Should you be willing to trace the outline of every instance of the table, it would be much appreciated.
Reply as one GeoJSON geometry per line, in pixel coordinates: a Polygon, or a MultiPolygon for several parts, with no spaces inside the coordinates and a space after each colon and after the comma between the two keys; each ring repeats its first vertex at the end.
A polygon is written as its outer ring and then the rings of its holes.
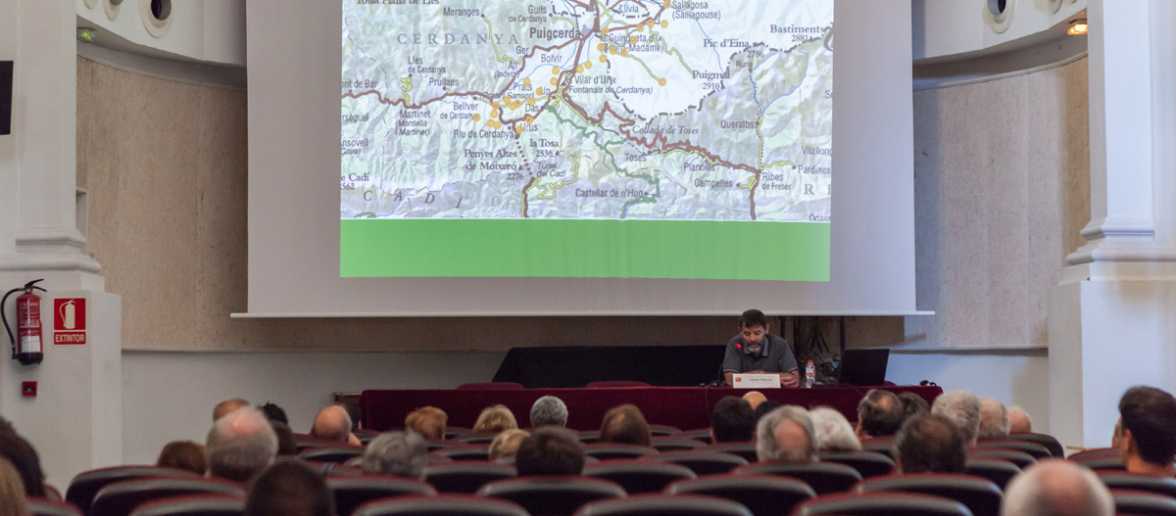
{"type": "MultiPolygon", "coordinates": [[[[598,429],[605,412],[616,405],[631,403],[637,405],[650,423],[674,426],[684,430],[709,427],[712,407],[722,397],[731,395],[740,396],[747,391],[723,387],[648,387],[568,388],[549,388],[510,390],[364,390],[360,397],[364,427],[376,430],[401,429],[406,415],[414,409],[428,405],[436,406],[447,412],[450,426],[471,427],[482,409],[493,404],[503,404],[512,410],[522,428],[530,427],[529,414],[531,404],[539,397],[550,394],[561,398],[569,407],[569,427],[578,430],[598,429]]],[[[834,386],[820,386],[810,389],[770,389],[761,391],[771,400],[808,407],[829,406],[842,412],[851,421],[856,421],[856,406],[866,392],[875,387],[838,385],[834,386]]],[[[913,392],[932,402],[943,390],[936,386],[888,386],[876,386],[896,393],[913,392]]]]}

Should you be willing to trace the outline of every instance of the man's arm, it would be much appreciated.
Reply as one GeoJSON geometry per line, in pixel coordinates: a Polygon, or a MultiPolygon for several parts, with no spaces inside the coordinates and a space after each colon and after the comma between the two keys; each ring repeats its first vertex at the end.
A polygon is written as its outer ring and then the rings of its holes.
{"type": "Polygon", "coordinates": [[[733,381],[732,377],[733,373],[741,372],[741,362],[739,354],[734,345],[729,342],[726,347],[724,356],[721,368],[723,372],[723,380],[727,386],[732,386],[733,381]]]}

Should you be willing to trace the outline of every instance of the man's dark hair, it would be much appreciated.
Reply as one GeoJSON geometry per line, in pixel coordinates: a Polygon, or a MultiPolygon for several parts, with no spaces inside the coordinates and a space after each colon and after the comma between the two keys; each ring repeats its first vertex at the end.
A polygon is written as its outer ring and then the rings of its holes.
{"type": "Polygon", "coordinates": [[[289,421],[286,412],[279,406],[271,402],[267,402],[259,407],[259,408],[271,423],[280,423],[289,427],[289,421]]]}
{"type": "Polygon", "coordinates": [[[271,425],[278,440],[278,445],[277,456],[293,456],[298,455],[297,441],[295,439],[292,431],[286,424],[271,420],[271,425]]]}
{"type": "Polygon", "coordinates": [[[740,326],[746,328],[758,326],[766,327],[768,326],[766,318],[762,311],[755,309],[750,309],[742,312],[740,319],[740,326]]]}
{"type": "Polygon", "coordinates": [[[877,389],[871,389],[860,401],[857,408],[857,413],[862,432],[871,437],[880,437],[893,435],[898,431],[905,419],[904,407],[902,401],[893,392],[877,389]]]}
{"type": "Polygon", "coordinates": [[[749,403],[743,399],[733,396],[725,396],[716,403],[711,418],[711,428],[716,442],[734,442],[751,441],[753,436],[757,419],[749,403]]]}
{"type": "Polygon", "coordinates": [[[903,405],[904,419],[908,419],[915,416],[926,414],[930,412],[930,406],[926,400],[917,394],[910,392],[904,392],[898,395],[903,405]]]}
{"type": "Polygon", "coordinates": [[[335,516],[334,498],[323,477],[299,460],[283,460],[272,465],[265,470],[251,483],[244,512],[244,516],[274,516],[279,515],[302,516],[335,516]]]}
{"type": "Polygon", "coordinates": [[[911,418],[903,425],[895,440],[895,451],[903,473],[935,472],[940,473],[962,473],[966,466],[966,444],[960,430],[951,420],[939,415],[922,415],[911,418]]]}
{"type": "Polygon", "coordinates": [[[1126,391],[1118,404],[1123,428],[1130,431],[1137,447],[1140,458],[1148,463],[1166,466],[1171,464],[1176,456],[1176,399],[1169,393],[1157,388],[1145,386],[1135,386],[1126,391]]]}
{"type": "Polygon", "coordinates": [[[515,459],[516,468],[519,476],[537,476],[579,475],[582,471],[585,459],[583,448],[574,434],[563,428],[549,426],[537,429],[520,444],[515,459]]]}
{"type": "Polygon", "coordinates": [[[755,421],[758,422],[761,418],[775,409],[784,405],[782,403],[769,399],[761,402],[754,412],[755,421]]]}
{"type": "Polygon", "coordinates": [[[651,428],[639,408],[631,404],[625,404],[613,408],[605,413],[600,430],[600,442],[646,446],[650,446],[652,442],[651,428]]]}
{"type": "Polygon", "coordinates": [[[20,475],[28,497],[46,497],[44,486],[44,476],[39,459],[39,455],[31,444],[17,433],[10,425],[6,425],[0,431],[0,456],[10,461],[20,475]]]}

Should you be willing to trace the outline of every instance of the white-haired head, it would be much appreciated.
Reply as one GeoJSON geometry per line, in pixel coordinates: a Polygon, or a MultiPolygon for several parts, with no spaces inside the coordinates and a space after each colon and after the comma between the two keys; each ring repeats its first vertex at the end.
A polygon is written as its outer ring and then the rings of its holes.
{"type": "Polygon", "coordinates": [[[808,412],[813,425],[817,451],[828,452],[861,451],[862,447],[860,441],[856,435],[852,426],[840,411],[827,407],[817,407],[808,412]]]}
{"type": "Polygon", "coordinates": [[[546,395],[537,399],[533,404],[530,410],[529,416],[532,428],[538,428],[544,426],[549,426],[566,427],[568,418],[568,409],[566,405],[560,398],[550,395],[546,395]]]}
{"type": "Polygon", "coordinates": [[[761,418],[756,427],[756,452],[759,461],[774,461],[798,463],[814,462],[816,458],[816,448],[812,421],[805,408],[789,405],[776,408],[761,418]]]}
{"type": "Polygon", "coordinates": [[[1034,465],[1014,478],[1006,489],[1002,504],[1001,514],[1007,516],[1110,516],[1114,514],[1114,505],[1110,492],[1093,471],[1081,466],[1059,459],[1048,459],[1034,465]]]}
{"type": "Polygon", "coordinates": [[[217,420],[213,425],[206,438],[206,452],[208,456],[209,471],[213,476],[241,482],[246,482],[274,461],[278,448],[278,439],[268,420],[260,410],[252,407],[245,407],[234,411],[217,420]]]}
{"type": "Polygon", "coordinates": [[[960,430],[966,444],[970,446],[976,443],[979,431],[980,417],[980,402],[976,395],[970,392],[962,390],[952,390],[944,393],[935,399],[931,410],[932,414],[941,415],[954,423],[960,430]]]}
{"type": "Polygon", "coordinates": [[[1009,423],[1007,411],[1005,407],[1000,401],[990,398],[980,398],[980,423],[978,429],[978,437],[982,439],[999,439],[1008,437],[1009,433],[1009,423]]]}

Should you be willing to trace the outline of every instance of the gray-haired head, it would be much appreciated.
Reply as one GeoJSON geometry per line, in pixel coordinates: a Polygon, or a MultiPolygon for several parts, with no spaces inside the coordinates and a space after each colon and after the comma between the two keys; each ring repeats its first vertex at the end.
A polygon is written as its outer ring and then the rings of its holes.
{"type": "Polygon", "coordinates": [[[1027,433],[1032,432],[1032,420],[1028,413],[1022,408],[1017,406],[1008,407],[1007,416],[1009,423],[1009,433],[1027,433]]]}
{"type": "Polygon", "coordinates": [[[980,401],[980,423],[978,429],[978,437],[982,439],[997,439],[1009,437],[1009,421],[1007,411],[1005,407],[1000,401],[990,398],[982,398],[980,401]]]}
{"type": "Polygon", "coordinates": [[[234,411],[217,420],[213,425],[206,438],[206,451],[208,455],[209,471],[213,476],[241,482],[247,481],[274,461],[278,448],[278,439],[268,420],[260,410],[252,407],[245,407],[234,411]]]}
{"type": "Polygon", "coordinates": [[[371,441],[366,448],[361,459],[361,468],[368,473],[385,474],[413,478],[420,478],[427,460],[427,447],[425,439],[415,432],[397,432],[382,433],[371,441]]]}
{"type": "Polygon", "coordinates": [[[936,398],[932,406],[931,414],[940,415],[948,419],[959,428],[966,445],[970,446],[976,443],[979,431],[980,417],[980,401],[973,393],[962,390],[954,390],[945,393],[936,398]]]}
{"type": "Polygon", "coordinates": [[[759,461],[773,461],[799,463],[808,463],[816,460],[816,448],[812,421],[805,409],[799,406],[787,405],[775,409],[762,417],[756,425],[756,453],[759,461]]]}
{"type": "Polygon", "coordinates": [[[531,407],[529,416],[532,428],[538,428],[544,426],[551,426],[566,427],[568,418],[568,410],[566,404],[558,397],[549,395],[545,395],[537,399],[531,407]]]}
{"type": "Polygon", "coordinates": [[[1113,499],[1108,489],[1092,470],[1060,459],[1048,459],[1033,465],[1010,481],[1003,498],[1001,514],[1008,516],[1108,516],[1115,514],[1113,499]]]}
{"type": "Polygon", "coordinates": [[[807,412],[813,424],[815,442],[818,451],[829,452],[861,451],[862,447],[860,442],[848,420],[837,410],[827,407],[818,407],[807,412]]]}

